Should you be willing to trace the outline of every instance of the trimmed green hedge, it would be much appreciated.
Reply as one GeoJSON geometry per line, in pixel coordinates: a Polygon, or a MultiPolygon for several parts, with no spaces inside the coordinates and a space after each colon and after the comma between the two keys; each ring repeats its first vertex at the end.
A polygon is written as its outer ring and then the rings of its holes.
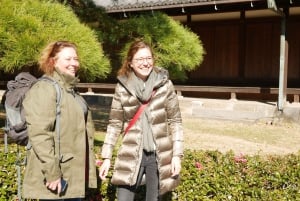
{"type": "Polygon", "coordinates": [[[241,155],[234,155],[233,151],[225,154],[215,151],[196,151],[186,150],[183,165],[182,178],[182,182],[175,192],[178,196],[178,200],[249,200],[266,200],[271,201],[296,200],[300,200],[300,153],[281,156],[261,156],[257,155],[253,156],[241,155]]]}
{"type": "MultiPolygon", "coordinates": [[[[201,151],[185,150],[185,154],[181,176],[182,183],[173,192],[166,195],[163,199],[165,201],[177,200],[181,201],[230,200],[255,200],[280,201],[289,200],[293,201],[300,200],[300,153],[281,156],[262,156],[256,155],[252,156],[246,155],[236,155],[232,152],[228,152],[224,154],[218,151],[201,151]]],[[[0,200],[16,200],[17,190],[17,177],[15,161],[16,159],[16,146],[10,144],[8,153],[4,153],[4,146],[2,143],[0,154],[1,158],[0,163],[1,168],[0,177],[1,188],[0,200]]],[[[105,182],[101,185],[99,181],[99,187],[104,201],[114,200],[115,194],[115,187],[108,182],[105,182]]],[[[89,191],[90,200],[99,200],[99,190],[89,191]]],[[[99,152],[100,148],[101,142],[96,142],[96,152],[99,152]]],[[[136,200],[140,200],[145,189],[141,188],[139,196],[136,200]]],[[[21,152],[23,157],[24,152],[21,152]]]]}

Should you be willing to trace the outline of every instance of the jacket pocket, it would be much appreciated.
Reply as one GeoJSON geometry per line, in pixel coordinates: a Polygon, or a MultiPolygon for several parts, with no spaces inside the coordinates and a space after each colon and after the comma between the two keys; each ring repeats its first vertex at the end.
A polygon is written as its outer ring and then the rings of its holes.
{"type": "Polygon", "coordinates": [[[69,161],[74,158],[73,154],[69,153],[65,153],[67,154],[63,154],[61,158],[61,163],[64,163],[69,161]]]}

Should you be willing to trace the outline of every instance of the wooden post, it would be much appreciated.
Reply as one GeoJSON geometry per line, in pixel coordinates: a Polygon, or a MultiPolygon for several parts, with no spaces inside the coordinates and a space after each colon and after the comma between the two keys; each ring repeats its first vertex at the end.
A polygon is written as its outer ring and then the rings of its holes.
{"type": "Polygon", "coordinates": [[[299,94],[294,94],[294,98],[293,102],[295,103],[299,103],[299,94]]]}
{"type": "Polygon", "coordinates": [[[235,100],[236,98],[236,93],[235,92],[231,92],[231,99],[235,100]]]}
{"type": "Polygon", "coordinates": [[[288,60],[287,62],[288,56],[288,44],[285,37],[286,33],[286,16],[285,13],[282,17],[281,23],[281,27],[280,46],[280,60],[279,79],[279,84],[278,103],[278,110],[282,111],[284,106],[286,102],[286,98],[287,80],[287,76],[288,60]]]}

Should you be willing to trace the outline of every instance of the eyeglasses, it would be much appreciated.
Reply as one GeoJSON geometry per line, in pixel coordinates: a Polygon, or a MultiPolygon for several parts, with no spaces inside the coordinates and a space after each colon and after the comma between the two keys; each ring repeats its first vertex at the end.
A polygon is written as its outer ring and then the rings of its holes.
{"type": "Polygon", "coordinates": [[[142,64],[146,61],[148,63],[152,63],[153,62],[153,58],[152,57],[148,57],[142,58],[143,57],[134,59],[134,62],[135,60],[138,64],[142,64]]]}

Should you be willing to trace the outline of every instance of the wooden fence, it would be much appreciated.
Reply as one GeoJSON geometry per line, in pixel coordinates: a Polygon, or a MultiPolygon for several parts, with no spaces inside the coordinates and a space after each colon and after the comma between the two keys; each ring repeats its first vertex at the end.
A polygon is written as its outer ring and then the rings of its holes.
{"type": "MultiPolygon", "coordinates": [[[[239,87],[217,86],[195,86],[179,85],[175,85],[175,90],[180,97],[185,92],[191,92],[216,93],[224,93],[229,95],[231,99],[236,99],[238,94],[242,94],[273,95],[278,95],[279,91],[278,88],[260,87],[239,87]]],[[[116,84],[106,83],[79,83],[77,86],[80,92],[84,93],[88,92],[89,93],[114,93],[114,91],[116,84]]],[[[286,94],[292,96],[293,102],[299,103],[300,88],[287,88],[286,94]]],[[[6,89],[6,82],[0,80],[0,89],[6,89]]]]}
{"type": "MultiPolygon", "coordinates": [[[[227,93],[229,94],[231,99],[235,99],[237,98],[237,94],[269,94],[278,95],[279,91],[278,88],[258,87],[238,87],[216,86],[195,86],[179,85],[175,85],[175,89],[178,95],[181,96],[183,92],[194,92],[215,93],[227,93]]],[[[78,87],[81,91],[84,91],[92,93],[96,91],[97,92],[103,90],[105,90],[113,94],[116,84],[100,83],[80,83],[79,82],[78,87]]],[[[300,88],[287,88],[286,93],[293,96],[293,102],[299,102],[300,88]]]]}

